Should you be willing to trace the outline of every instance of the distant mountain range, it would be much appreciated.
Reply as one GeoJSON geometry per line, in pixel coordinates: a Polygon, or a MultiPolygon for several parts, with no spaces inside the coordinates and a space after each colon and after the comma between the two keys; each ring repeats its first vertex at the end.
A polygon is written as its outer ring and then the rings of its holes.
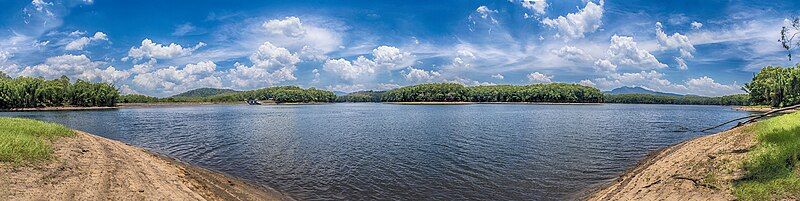
{"type": "Polygon", "coordinates": [[[633,87],[623,86],[604,93],[611,94],[615,94],[613,95],[620,94],[646,94],[662,96],[684,96],[680,94],[671,93],[659,92],[650,90],[640,87],[633,87]]]}
{"type": "Polygon", "coordinates": [[[185,92],[172,96],[170,97],[182,97],[186,98],[201,97],[207,97],[221,94],[238,92],[238,91],[230,89],[207,88],[206,88],[200,88],[196,89],[185,92]]]}

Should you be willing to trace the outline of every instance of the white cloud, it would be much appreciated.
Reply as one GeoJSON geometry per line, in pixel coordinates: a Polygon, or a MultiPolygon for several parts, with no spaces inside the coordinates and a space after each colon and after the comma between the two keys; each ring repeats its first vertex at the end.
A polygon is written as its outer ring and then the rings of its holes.
{"type": "Polygon", "coordinates": [[[242,87],[257,87],[273,85],[285,81],[296,80],[294,73],[296,66],[300,61],[299,56],[295,53],[291,53],[285,48],[275,46],[269,42],[265,42],[259,47],[257,51],[250,56],[250,61],[254,64],[250,67],[237,62],[235,68],[228,70],[228,77],[235,86],[242,87]]]}
{"type": "Polygon", "coordinates": [[[579,83],[580,85],[585,86],[592,87],[596,86],[596,84],[590,80],[581,80],[579,83]]]}
{"type": "Polygon", "coordinates": [[[703,77],[691,79],[685,82],[686,87],[689,89],[686,93],[695,93],[700,95],[711,96],[720,96],[734,94],[744,93],[740,86],[736,84],[728,85],[724,85],[716,82],[712,79],[704,75],[703,77]]]}
{"type": "Polygon", "coordinates": [[[663,68],[668,66],[660,62],[651,53],[646,50],[639,48],[636,42],[634,42],[633,37],[613,35],[611,40],[611,44],[607,52],[611,61],[621,65],[636,67],[641,69],[656,68],[663,68]]]}
{"type": "Polygon", "coordinates": [[[678,49],[680,53],[681,57],[674,57],[679,66],[678,65],[678,69],[685,70],[689,68],[686,64],[685,59],[689,59],[693,58],[693,54],[696,50],[691,42],[688,37],[679,33],[675,33],[670,36],[665,33],[663,29],[663,25],[659,22],[656,23],[656,32],[658,43],[661,48],[665,50],[672,49],[678,49]]]}
{"type": "Polygon", "coordinates": [[[128,57],[137,60],[144,58],[166,59],[189,55],[193,52],[207,44],[200,42],[193,47],[189,47],[185,48],[180,45],[173,43],[166,45],[155,43],[149,39],[144,39],[139,47],[131,47],[126,58],[122,58],[126,61],[128,57]]]}
{"type": "Polygon", "coordinates": [[[496,74],[494,75],[493,75],[490,77],[501,80],[505,78],[504,77],[502,74],[496,74]]]}
{"type": "Polygon", "coordinates": [[[3,72],[10,76],[12,76],[16,75],[17,71],[19,71],[19,67],[17,64],[9,62],[8,60],[13,56],[13,54],[7,51],[0,50],[0,72],[3,72]]]}
{"type": "Polygon", "coordinates": [[[300,19],[294,16],[290,16],[282,20],[274,19],[268,21],[263,23],[262,27],[274,34],[282,34],[286,36],[293,37],[297,38],[306,35],[306,30],[303,25],[300,19]]]}
{"type": "Polygon", "coordinates": [[[395,47],[389,46],[380,46],[372,51],[375,63],[384,67],[390,70],[395,70],[404,68],[412,64],[415,60],[412,54],[408,52],[401,52],[401,50],[395,47]]]}
{"type": "Polygon", "coordinates": [[[595,83],[597,87],[607,90],[623,86],[638,86],[657,91],[684,94],[690,94],[706,96],[718,96],[742,93],[741,86],[735,83],[728,85],[721,84],[706,76],[690,79],[682,83],[673,83],[664,78],[664,74],[652,70],[650,71],[643,71],[635,73],[609,74],[607,77],[595,79],[589,82],[595,83]]]}
{"type": "Polygon", "coordinates": [[[570,13],[566,16],[560,16],[555,19],[546,18],[542,20],[542,23],[553,28],[556,28],[560,33],[560,35],[569,39],[582,38],[584,37],[586,33],[590,33],[595,31],[602,25],[602,18],[604,11],[603,6],[605,2],[601,0],[599,5],[592,2],[588,2],[587,5],[576,13],[570,13]]]}
{"type": "Polygon", "coordinates": [[[523,7],[529,9],[539,15],[542,15],[546,13],[545,9],[549,6],[546,0],[522,0],[521,3],[523,7]]]}
{"type": "Polygon", "coordinates": [[[480,17],[485,20],[489,20],[490,22],[494,24],[498,24],[499,22],[495,19],[492,16],[493,13],[498,13],[498,11],[496,10],[492,10],[487,7],[482,5],[483,6],[479,6],[476,10],[477,13],[480,14],[480,17]]]}
{"type": "Polygon", "coordinates": [[[695,21],[691,23],[691,25],[692,29],[697,30],[698,30],[703,27],[703,24],[699,22],[695,21]]]}
{"type": "Polygon", "coordinates": [[[616,72],[617,65],[613,64],[611,61],[604,59],[597,59],[599,60],[595,61],[594,66],[597,71],[604,72],[616,72]]]}
{"type": "Polygon", "coordinates": [[[97,32],[91,37],[87,37],[85,36],[77,39],[68,43],[65,47],[66,50],[83,50],[83,48],[87,45],[92,42],[101,41],[108,41],[108,38],[106,34],[102,32],[97,32]]]}
{"type": "Polygon", "coordinates": [[[337,75],[343,79],[352,81],[355,80],[363,80],[371,77],[380,71],[389,71],[401,69],[409,66],[414,63],[415,59],[414,56],[407,52],[402,52],[399,48],[388,46],[381,46],[372,50],[373,59],[371,60],[363,56],[360,56],[352,62],[342,58],[338,59],[333,59],[326,61],[323,65],[323,70],[330,72],[337,75]]]}
{"type": "Polygon", "coordinates": [[[439,72],[433,71],[427,71],[422,69],[418,69],[411,67],[410,66],[408,73],[404,75],[405,79],[409,81],[420,83],[421,82],[430,82],[441,79],[441,75],[439,72]]]}
{"type": "Polygon", "coordinates": [[[498,13],[498,11],[496,10],[492,10],[487,7],[487,6],[481,5],[483,6],[479,6],[476,10],[481,16],[481,18],[486,19],[488,19],[492,13],[498,13]]]}
{"type": "Polygon", "coordinates": [[[343,79],[348,80],[355,80],[374,75],[376,71],[376,64],[372,61],[360,55],[354,62],[351,62],[342,58],[338,59],[334,59],[326,61],[323,65],[324,70],[332,73],[337,75],[343,79]]]}
{"type": "Polygon", "coordinates": [[[656,22],[656,33],[659,44],[661,48],[668,49],[680,49],[692,52],[696,50],[695,49],[688,37],[679,33],[675,33],[670,36],[665,33],[663,29],[663,25],[659,22],[656,22]]]}
{"type": "Polygon", "coordinates": [[[45,10],[45,7],[53,5],[53,3],[51,2],[45,2],[42,0],[32,0],[31,4],[32,4],[37,11],[41,11],[45,10]]]}
{"type": "Polygon", "coordinates": [[[534,72],[527,75],[529,82],[534,83],[549,83],[553,81],[551,79],[555,76],[543,74],[538,72],[534,72]]]}
{"type": "Polygon", "coordinates": [[[688,65],[687,65],[685,60],[681,57],[675,57],[675,60],[678,65],[679,65],[679,69],[682,70],[686,70],[688,69],[688,65]]]}
{"type": "Polygon", "coordinates": [[[100,81],[114,83],[122,81],[130,76],[129,72],[117,70],[111,66],[101,69],[101,67],[106,63],[102,62],[91,61],[86,55],[64,55],[47,58],[44,63],[32,66],[25,67],[20,73],[20,75],[31,76],[40,76],[49,79],[54,79],[64,75],[73,78],[83,79],[89,81],[100,81]]]}
{"type": "Polygon", "coordinates": [[[152,72],[136,75],[132,80],[134,84],[147,90],[153,91],[157,91],[164,94],[187,91],[192,89],[204,87],[214,87],[219,88],[223,87],[221,78],[214,75],[217,66],[214,62],[208,61],[202,61],[195,64],[186,64],[183,68],[179,68],[172,66],[166,68],[162,68],[152,72]]]}
{"type": "Polygon", "coordinates": [[[563,47],[556,51],[552,51],[559,57],[576,63],[583,63],[591,61],[595,59],[589,54],[581,49],[577,48],[576,47],[567,45],[563,47]]]}
{"type": "Polygon", "coordinates": [[[266,31],[268,35],[256,36],[255,40],[262,41],[268,41],[278,46],[299,52],[299,56],[303,58],[318,60],[323,60],[327,59],[326,54],[338,50],[342,43],[340,34],[328,28],[324,28],[313,24],[304,23],[300,18],[294,16],[290,16],[283,19],[274,19],[263,22],[260,27],[262,31],[266,31]]]}

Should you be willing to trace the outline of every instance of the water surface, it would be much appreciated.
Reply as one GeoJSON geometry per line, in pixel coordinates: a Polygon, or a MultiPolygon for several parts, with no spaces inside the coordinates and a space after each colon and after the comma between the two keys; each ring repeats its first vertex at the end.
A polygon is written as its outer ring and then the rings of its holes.
{"type": "Polygon", "coordinates": [[[24,112],[0,113],[4,116],[21,116],[66,124],[70,127],[145,148],[194,164],[240,177],[258,184],[269,186],[300,200],[553,200],[568,199],[592,186],[610,181],[651,151],[708,133],[693,132],[748,113],[721,106],[630,105],[605,104],[589,105],[517,105],[511,104],[443,105],[398,105],[363,103],[347,104],[278,106],[232,106],[228,105],[161,108],[141,108],[97,111],[24,112]]]}

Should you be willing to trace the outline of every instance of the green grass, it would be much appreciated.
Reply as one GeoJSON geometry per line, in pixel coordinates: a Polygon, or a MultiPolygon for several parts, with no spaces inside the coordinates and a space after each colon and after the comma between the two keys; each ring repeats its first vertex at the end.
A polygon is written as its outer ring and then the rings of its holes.
{"type": "Polygon", "coordinates": [[[29,119],[0,117],[0,162],[11,162],[15,163],[32,162],[46,160],[51,157],[52,152],[51,141],[59,137],[70,136],[75,136],[74,131],[62,125],[34,120],[29,119]]]}
{"type": "Polygon", "coordinates": [[[748,159],[744,162],[743,167],[747,172],[744,178],[734,184],[734,193],[740,200],[767,200],[796,199],[800,198],[800,112],[795,112],[766,120],[758,123],[752,128],[756,135],[758,143],[748,155],[748,159]]]}

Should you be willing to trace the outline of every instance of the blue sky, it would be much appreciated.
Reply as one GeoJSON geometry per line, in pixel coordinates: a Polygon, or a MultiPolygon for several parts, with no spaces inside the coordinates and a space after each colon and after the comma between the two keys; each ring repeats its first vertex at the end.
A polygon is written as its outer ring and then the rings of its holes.
{"type": "Polygon", "coordinates": [[[243,90],[282,85],[295,85],[339,91],[383,90],[426,82],[455,82],[467,85],[522,84],[553,82],[579,83],[607,90],[622,86],[638,86],[667,92],[713,96],[742,93],[740,89],[760,68],[769,65],[792,65],[777,41],[785,20],[800,16],[800,1],[583,1],[579,0],[413,1],[193,1],[164,1],[48,0],[16,1],[0,0],[0,70],[12,76],[36,76],[54,78],[66,75],[74,79],[111,82],[125,93],[138,93],[163,97],[200,87],[229,88],[243,90]]]}

